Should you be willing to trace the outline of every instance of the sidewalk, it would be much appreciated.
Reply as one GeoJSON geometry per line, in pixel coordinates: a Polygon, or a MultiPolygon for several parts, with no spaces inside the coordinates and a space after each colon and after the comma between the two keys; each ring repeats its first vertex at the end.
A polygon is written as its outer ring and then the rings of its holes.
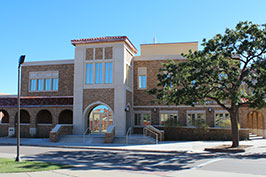
{"type": "MultiPolygon", "coordinates": [[[[183,151],[190,152],[203,152],[204,148],[208,148],[217,146],[222,145],[231,145],[231,141],[163,141],[158,144],[136,145],[111,144],[92,144],[94,145],[80,143],[76,143],[50,142],[49,139],[27,138],[21,138],[21,145],[39,146],[52,147],[56,147],[79,148],[94,149],[117,150],[141,151],[162,152],[179,152],[183,151]]],[[[245,151],[248,152],[266,152],[266,139],[253,139],[255,140],[240,141],[240,145],[250,145],[252,146],[245,151]]],[[[16,145],[17,141],[16,138],[9,138],[3,137],[5,138],[0,138],[0,145],[8,144],[9,145],[16,145]]]]}

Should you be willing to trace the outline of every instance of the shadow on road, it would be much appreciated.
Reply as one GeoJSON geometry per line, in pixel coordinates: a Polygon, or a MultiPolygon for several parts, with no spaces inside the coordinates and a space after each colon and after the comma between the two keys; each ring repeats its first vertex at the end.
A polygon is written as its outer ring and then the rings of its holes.
{"type": "Polygon", "coordinates": [[[151,171],[149,172],[158,171],[173,171],[189,169],[201,162],[207,161],[211,159],[220,158],[250,159],[257,159],[266,158],[266,153],[258,153],[246,155],[244,154],[210,153],[208,152],[198,153],[179,152],[177,153],[155,153],[143,152],[121,151],[95,150],[81,150],[77,151],[50,151],[46,153],[40,154],[33,156],[23,156],[28,159],[60,163],[72,165],[77,166],[73,170],[77,169],[80,170],[118,170],[151,171]]]}

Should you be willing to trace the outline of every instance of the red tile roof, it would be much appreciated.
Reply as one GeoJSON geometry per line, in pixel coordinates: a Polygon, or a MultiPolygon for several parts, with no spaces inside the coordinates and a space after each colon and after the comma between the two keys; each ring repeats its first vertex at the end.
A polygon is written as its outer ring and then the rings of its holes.
{"type": "Polygon", "coordinates": [[[71,40],[72,45],[77,46],[75,45],[82,44],[98,43],[107,42],[117,42],[124,41],[131,49],[134,53],[137,53],[138,51],[136,48],[128,38],[127,36],[108,36],[104,37],[90,38],[83,39],[79,39],[71,40]]]}

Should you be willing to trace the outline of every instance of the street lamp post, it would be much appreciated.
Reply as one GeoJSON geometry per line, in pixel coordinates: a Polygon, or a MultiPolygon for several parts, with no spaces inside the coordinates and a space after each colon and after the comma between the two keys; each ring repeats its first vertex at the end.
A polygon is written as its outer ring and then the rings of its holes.
{"type": "Polygon", "coordinates": [[[24,62],[25,58],[25,55],[21,55],[19,59],[18,74],[18,90],[17,103],[18,107],[17,122],[17,126],[16,130],[17,134],[17,156],[15,161],[18,162],[22,161],[21,160],[20,157],[20,150],[19,152],[20,148],[20,79],[21,81],[20,74],[20,70],[21,66],[24,62]]]}

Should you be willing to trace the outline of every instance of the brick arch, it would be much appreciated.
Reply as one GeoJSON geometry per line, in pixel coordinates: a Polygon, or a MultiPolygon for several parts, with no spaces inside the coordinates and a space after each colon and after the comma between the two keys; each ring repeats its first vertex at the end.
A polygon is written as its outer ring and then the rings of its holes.
{"type": "Polygon", "coordinates": [[[49,110],[43,109],[45,110],[40,110],[37,114],[36,119],[36,123],[39,124],[52,124],[52,115],[49,110]]]}
{"type": "Polygon", "coordinates": [[[61,111],[59,115],[59,124],[73,124],[73,111],[69,109],[67,109],[62,111],[61,111]]]}
{"type": "Polygon", "coordinates": [[[0,110],[0,117],[1,121],[0,122],[3,123],[9,123],[9,115],[7,111],[5,110],[0,110]]]}
{"type": "Polygon", "coordinates": [[[256,134],[260,136],[263,136],[265,139],[264,135],[265,129],[264,120],[265,122],[263,115],[261,111],[250,111],[247,115],[246,122],[247,128],[249,128],[251,133],[256,134]]]}
{"type": "MultiPolygon", "coordinates": [[[[26,110],[20,110],[20,123],[30,123],[30,115],[28,111],[26,110]]],[[[15,117],[15,123],[17,123],[18,116],[18,112],[16,112],[15,117]]]]}

